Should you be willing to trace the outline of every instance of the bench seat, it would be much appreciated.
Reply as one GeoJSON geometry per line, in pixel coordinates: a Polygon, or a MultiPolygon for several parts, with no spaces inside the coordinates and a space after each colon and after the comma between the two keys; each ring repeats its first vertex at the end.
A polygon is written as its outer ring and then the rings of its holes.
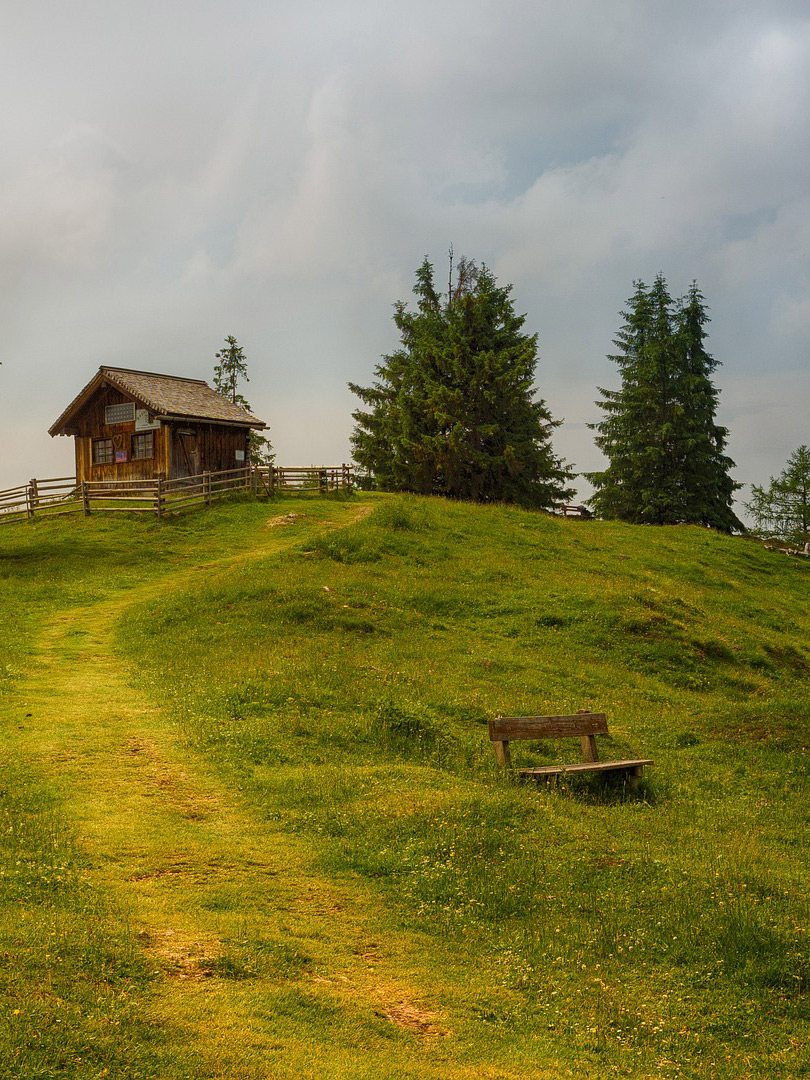
{"type": "Polygon", "coordinates": [[[580,763],[529,768],[524,768],[517,770],[517,774],[522,777],[538,779],[548,779],[569,773],[578,773],[620,771],[633,772],[639,775],[644,766],[654,765],[653,761],[649,759],[636,759],[634,760],[586,762],[580,763]]]}

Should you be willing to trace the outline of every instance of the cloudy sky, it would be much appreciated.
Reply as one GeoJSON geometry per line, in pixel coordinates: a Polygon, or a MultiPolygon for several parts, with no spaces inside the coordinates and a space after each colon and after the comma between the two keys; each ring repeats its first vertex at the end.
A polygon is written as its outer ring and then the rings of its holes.
{"type": "Polygon", "coordinates": [[[599,418],[595,387],[616,385],[616,369],[605,359],[634,281],[663,272],[676,295],[697,278],[711,308],[709,348],[722,363],[716,375],[738,481],[766,482],[798,445],[809,442],[810,380],[810,14],[804,1],[504,0],[295,0],[143,0],[138,4],[116,0],[2,0],[0,52],[0,486],[72,471],[72,439],[50,439],[46,430],[102,363],[207,378],[225,334],[235,334],[247,352],[251,381],[245,395],[270,428],[280,464],[337,463],[348,458],[353,400],[345,382],[368,383],[379,356],[397,346],[391,304],[410,295],[414,271],[427,253],[444,281],[448,246],[490,265],[501,282],[513,282],[516,305],[539,336],[538,387],[554,415],[565,419],[554,446],[580,470],[600,466],[587,423],[599,418]]]}

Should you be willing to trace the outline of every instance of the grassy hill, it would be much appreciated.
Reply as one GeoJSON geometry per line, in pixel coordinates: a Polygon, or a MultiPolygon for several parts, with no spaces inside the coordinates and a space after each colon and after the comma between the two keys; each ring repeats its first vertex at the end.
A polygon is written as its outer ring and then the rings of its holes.
{"type": "MultiPolygon", "coordinates": [[[[10,751],[0,765],[0,1054],[16,1077],[329,1077],[798,1076],[810,1073],[810,914],[807,900],[810,565],[698,528],[644,528],[413,498],[358,496],[351,500],[247,502],[169,521],[54,521],[0,529],[0,710],[10,751]],[[485,727],[488,715],[576,711],[584,706],[607,711],[615,755],[655,758],[638,794],[587,782],[549,790],[515,785],[497,774],[485,727]]],[[[516,764],[572,760],[579,748],[551,742],[513,745],[516,764]]]]}

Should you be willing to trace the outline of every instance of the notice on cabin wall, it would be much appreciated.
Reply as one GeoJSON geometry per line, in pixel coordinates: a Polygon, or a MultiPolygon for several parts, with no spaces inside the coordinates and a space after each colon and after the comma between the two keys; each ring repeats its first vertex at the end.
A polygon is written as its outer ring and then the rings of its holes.
{"type": "Polygon", "coordinates": [[[235,458],[236,462],[244,463],[245,459],[245,450],[235,450],[235,458]]]}
{"type": "Polygon", "coordinates": [[[123,402],[105,406],[105,424],[109,426],[126,423],[131,423],[135,418],[135,402],[123,402]]]}
{"type": "Polygon", "coordinates": [[[135,431],[139,432],[159,429],[161,426],[161,422],[159,418],[151,418],[147,409],[136,409],[135,414],[135,431]]]}
{"type": "Polygon", "coordinates": [[[125,463],[128,459],[128,455],[126,450],[117,450],[115,453],[115,463],[125,463]]]}

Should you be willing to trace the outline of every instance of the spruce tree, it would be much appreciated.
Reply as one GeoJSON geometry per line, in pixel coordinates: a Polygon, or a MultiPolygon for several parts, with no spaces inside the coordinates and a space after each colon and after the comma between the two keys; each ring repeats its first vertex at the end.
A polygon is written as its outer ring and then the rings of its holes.
{"type": "Polygon", "coordinates": [[[569,495],[569,472],[552,451],[550,437],[556,422],[542,400],[534,400],[534,378],[537,359],[537,338],[522,331],[526,316],[515,315],[510,286],[501,287],[488,269],[462,258],[444,296],[436,288],[432,266],[426,258],[416,274],[414,311],[401,301],[395,308],[394,321],[400,335],[400,347],[375,367],[376,380],[371,387],[349,386],[368,408],[353,412],[356,425],[352,438],[355,461],[375,474],[380,489],[444,495],[478,502],[498,500],[545,508],[569,495]]]}
{"type": "Polygon", "coordinates": [[[753,518],[757,531],[771,533],[793,543],[804,544],[810,540],[810,448],[803,444],[789,456],[785,468],[775,480],[772,476],[768,488],[752,484],[752,501],[746,504],[746,508],[753,518]]]}
{"type": "MultiPolygon", "coordinates": [[[[245,396],[238,391],[239,379],[249,380],[247,373],[247,363],[244,350],[232,334],[225,337],[225,346],[216,353],[217,363],[214,368],[213,389],[234,403],[250,413],[251,407],[245,396]]],[[[275,457],[270,439],[251,428],[250,432],[249,451],[251,464],[259,466],[272,464],[275,457]]]]}
{"type": "Polygon", "coordinates": [[[599,388],[604,419],[593,426],[598,433],[594,441],[610,461],[606,469],[586,475],[596,490],[590,501],[596,513],[603,517],[650,524],[697,523],[729,532],[744,529],[732,508],[733,493],[739,486],[728,475],[734,463],[723,453],[728,431],[715,423],[718,394],[710,376],[719,364],[705,349],[706,302],[695,283],[686,297],[674,302],[660,273],[651,287],[637,281],[615,341],[618,352],[608,357],[618,365],[622,381],[619,391],[599,388]]]}
{"type": "Polygon", "coordinates": [[[731,479],[730,472],[735,463],[724,453],[729,430],[715,423],[719,392],[710,377],[720,364],[705,348],[706,326],[709,320],[705,299],[694,281],[686,296],[679,301],[675,315],[675,328],[678,363],[678,442],[676,446],[678,469],[681,478],[682,520],[709,525],[725,532],[744,531],[744,526],[732,510],[734,493],[742,486],[731,479]]]}

